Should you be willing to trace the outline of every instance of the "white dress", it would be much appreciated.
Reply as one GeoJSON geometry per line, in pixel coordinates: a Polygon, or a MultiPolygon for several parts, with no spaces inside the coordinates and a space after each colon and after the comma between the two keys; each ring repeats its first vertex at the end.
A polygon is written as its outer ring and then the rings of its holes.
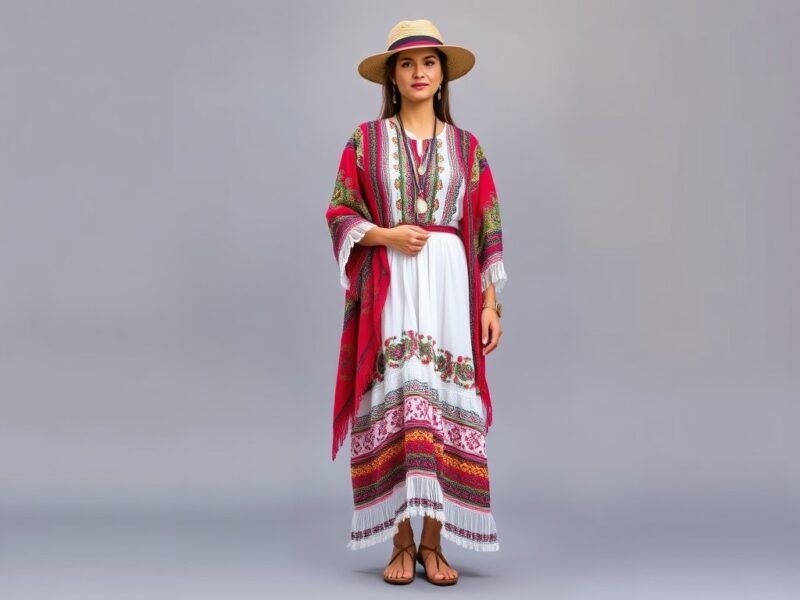
{"type": "MultiPolygon", "coordinates": [[[[427,515],[442,521],[442,536],[468,549],[498,550],[495,522],[489,506],[488,471],[485,450],[485,410],[476,391],[469,323],[469,289],[466,251],[459,236],[449,232],[433,231],[421,251],[413,257],[387,246],[391,276],[381,321],[384,348],[382,376],[362,398],[351,434],[351,464],[355,506],[349,547],[361,548],[389,539],[396,533],[398,521],[413,515],[427,515]]],[[[467,182],[457,158],[451,125],[447,125],[436,137],[439,170],[431,223],[459,228],[467,182]]],[[[393,226],[404,220],[401,199],[411,202],[410,169],[403,156],[400,130],[394,119],[384,119],[385,139],[392,147],[384,148],[386,181],[391,181],[393,226]]],[[[342,286],[349,285],[343,269],[350,248],[375,224],[366,223],[351,232],[352,242],[344,245],[340,259],[342,286]]],[[[493,266],[490,279],[499,293],[507,278],[502,261],[493,266]]],[[[406,131],[417,156],[424,156],[431,139],[420,140],[406,131]]]]}

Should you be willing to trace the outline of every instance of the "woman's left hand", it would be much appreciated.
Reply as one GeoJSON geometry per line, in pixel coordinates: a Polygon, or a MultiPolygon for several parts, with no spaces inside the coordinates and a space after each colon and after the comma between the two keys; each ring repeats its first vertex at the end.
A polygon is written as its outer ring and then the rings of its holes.
{"type": "Polygon", "coordinates": [[[503,332],[500,325],[500,318],[495,310],[490,308],[484,308],[481,315],[483,355],[486,355],[493,351],[498,345],[500,337],[503,332]]]}

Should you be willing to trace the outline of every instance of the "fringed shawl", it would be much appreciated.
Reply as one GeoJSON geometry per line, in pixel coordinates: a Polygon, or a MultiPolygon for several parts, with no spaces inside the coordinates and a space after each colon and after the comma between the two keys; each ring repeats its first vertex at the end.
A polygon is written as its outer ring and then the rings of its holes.
{"type": "MultiPolygon", "coordinates": [[[[377,359],[382,350],[381,318],[391,276],[386,247],[354,245],[348,233],[367,222],[383,227],[392,227],[389,193],[391,182],[385,181],[381,148],[388,147],[380,138],[386,134],[380,120],[361,123],[347,142],[342,155],[332,198],[326,212],[326,219],[332,239],[334,255],[339,261],[345,244],[351,245],[344,270],[350,287],[345,291],[344,316],[334,400],[332,456],[334,460],[357,413],[361,398],[372,386],[378,374],[377,359]]],[[[485,374],[485,358],[482,353],[481,330],[482,292],[498,272],[494,269],[502,266],[502,235],[498,199],[490,168],[476,137],[468,131],[453,126],[458,156],[467,184],[459,235],[464,245],[468,262],[472,350],[475,367],[477,391],[486,410],[486,433],[492,422],[491,398],[485,374]]]]}

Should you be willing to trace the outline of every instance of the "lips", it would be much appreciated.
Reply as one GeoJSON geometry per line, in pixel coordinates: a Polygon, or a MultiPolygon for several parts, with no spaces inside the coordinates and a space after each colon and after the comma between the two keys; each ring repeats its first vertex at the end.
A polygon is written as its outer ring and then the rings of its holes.
{"type": "Polygon", "coordinates": [[[416,89],[422,89],[426,87],[427,87],[428,84],[412,84],[412,88],[413,87],[416,89]]]}

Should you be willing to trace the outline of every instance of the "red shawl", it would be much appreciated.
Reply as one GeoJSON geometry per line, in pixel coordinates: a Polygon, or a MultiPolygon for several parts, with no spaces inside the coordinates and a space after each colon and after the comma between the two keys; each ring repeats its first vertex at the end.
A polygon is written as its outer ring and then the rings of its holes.
{"type": "MultiPolygon", "coordinates": [[[[352,244],[345,268],[350,287],[345,292],[345,309],[335,393],[332,456],[334,460],[357,413],[362,395],[372,387],[377,373],[377,358],[383,349],[381,318],[391,275],[385,246],[364,246],[352,244]]],[[[482,285],[490,282],[490,267],[502,259],[502,237],[498,200],[490,168],[476,137],[468,131],[453,126],[459,162],[468,183],[459,231],[467,256],[469,278],[472,350],[475,367],[477,391],[486,410],[486,432],[492,421],[491,398],[485,375],[485,358],[482,353],[481,333],[482,285]]],[[[382,227],[393,227],[388,195],[392,182],[385,180],[383,147],[392,148],[380,119],[359,124],[347,143],[342,154],[333,195],[325,214],[337,260],[352,228],[367,221],[382,227]]]]}

